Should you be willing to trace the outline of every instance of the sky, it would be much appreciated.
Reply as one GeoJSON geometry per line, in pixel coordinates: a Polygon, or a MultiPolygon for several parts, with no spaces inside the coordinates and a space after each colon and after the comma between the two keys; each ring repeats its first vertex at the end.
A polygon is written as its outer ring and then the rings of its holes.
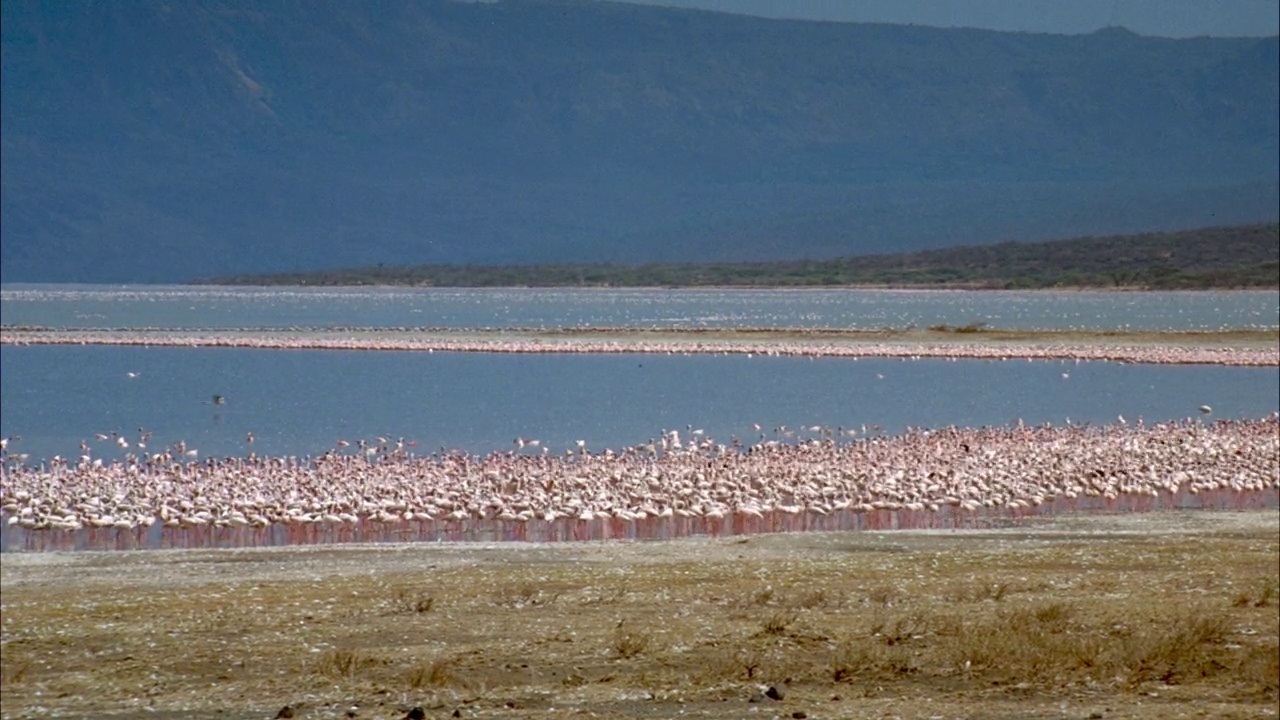
{"type": "Polygon", "coordinates": [[[1107,26],[1123,26],[1139,34],[1168,37],[1221,36],[1272,36],[1280,34],[1280,0],[623,0],[629,2],[740,13],[767,17],[960,27],[1066,34],[1088,33],[1107,26]]]}

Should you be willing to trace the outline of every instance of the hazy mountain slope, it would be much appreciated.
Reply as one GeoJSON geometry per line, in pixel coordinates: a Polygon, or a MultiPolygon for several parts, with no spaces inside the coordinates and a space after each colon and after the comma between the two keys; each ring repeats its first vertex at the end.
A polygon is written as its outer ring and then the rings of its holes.
{"type": "Polygon", "coordinates": [[[1250,222],[1275,218],[1280,201],[1280,46],[1276,38],[1165,40],[1115,30],[1079,37],[890,26],[789,22],[660,8],[584,2],[229,2],[48,3],[4,0],[2,21],[0,267],[4,280],[175,281],[212,275],[387,263],[738,260],[833,256],[989,241],[1250,222]]]}

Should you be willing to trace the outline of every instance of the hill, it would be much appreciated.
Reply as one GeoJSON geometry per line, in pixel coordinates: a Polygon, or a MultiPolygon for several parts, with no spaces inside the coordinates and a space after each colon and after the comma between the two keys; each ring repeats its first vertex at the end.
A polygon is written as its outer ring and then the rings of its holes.
{"type": "Polygon", "coordinates": [[[211,0],[76,4],[7,0],[0,7],[1,121],[0,280],[17,281],[170,282],[217,275],[370,265],[758,261],[828,258],[985,242],[1271,221],[1280,202],[1280,39],[1144,38],[1118,28],[1081,36],[777,20],[580,0],[350,2],[211,0]]]}
{"type": "Polygon", "coordinates": [[[569,287],[580,286],[637,287],[789,287],[861,285],[944,288],[1120,287],[1154,289],[1280,287],[1280,225],[1271,224],[1113,237],[1089,237],[1037,243],[1017,242],[827,260],[756,263],[589,265],[371,267],[308,273],[237,276],[207,280],[208,284],[345,286],[356,285],[394,285],[464,287],[569,287]]]}

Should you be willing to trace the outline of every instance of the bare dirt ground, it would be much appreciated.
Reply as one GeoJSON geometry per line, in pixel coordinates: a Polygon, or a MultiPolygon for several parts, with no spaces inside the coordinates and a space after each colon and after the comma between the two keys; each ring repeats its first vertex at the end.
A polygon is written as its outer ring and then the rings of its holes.
{"type": "Polygon", "coordinates": [[[426,717],[631,718],[1080,718],[1275,717],[1280,700],[1280,511],[1232,513],[1202,511],[1039,519],[1006,530],[818,533],[632,543],[341,546],[243,550],[14,554],[0,555],[0,716],[9,717],[273,718],[287,706],[296,718],[400,718],[420,706],[426,717]]]}

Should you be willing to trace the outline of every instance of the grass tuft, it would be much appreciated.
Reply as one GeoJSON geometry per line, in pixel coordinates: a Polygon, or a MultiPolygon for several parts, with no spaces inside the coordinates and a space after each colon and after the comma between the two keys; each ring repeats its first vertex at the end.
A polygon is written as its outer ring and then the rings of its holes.
{"type": "Polygon", "coordinates": [[[751,594],[750,600],[750,604],[760,606],[766,605],[774,598],[775,592],[771,585],[757,590],[751,594]]]}
{"type": "Polygon", "coordinates": [[[641,654],[649,647],[651,638],[648,634],[626,627],[624,623],[620,623],[613,635],[611,645],[612,649],[620,658],[629,659],[641,654]]]}
{"type": "Polygon", "coordinates": [[[863,639],[844,641],[838,645],[831,655],[830,677],[834,682],[865,681],[892,681],[918,673],[920,669],[916,663],[916,658],[910,650],[900,645],[892,646],[863,639]]]}
{"type": "Polygon", "coordinates": [[[1280,692],[1280,643],[1270,643],[1250,648],[1245,656],[1240,662],[1239,675],[1254,684],[1262,694],[1273,697],[1280,692]]]}
{"type": "Polygon", "coordinates": [[[379,659],[359,652],[342,649],[334,649],[322,653],[314,665],[313,670],[315,674],[335,678],[352,678],[372,667],[383,664],[379,659]]]}
{"type": "Polygon", "coordinates": [[[874,605],[889,606],[893,605],[900,595],[899,589],[889,586],[878,586],[869,591],[867,597],[867,602],[874,605]]]}
{"type": "Polygon", "coordinates": [[[929,619],[922,615],[914,613],[907,615],[897,615],[890,618],[883,618],[873,622],[870,634],[876,639],[888,646],[904,645],[930,634],[929,619]]]}
{"type": "Polygon", "coordinates": [[[1253,587],[1242,591],[1233,598],[1232,606],[1240,608],[1245,607],[1253,607],[1258,608],[1265,607],[1275,602],[1280,592],[1280,579],[1272,578],[1264,578],[1255,582],[1253,587]]]}
{"type": "Polygon", "coordinates": [[[430,595],[402,587],[396,589],[393,594],[393,606],[398,613],[417,614],[431,612],[435,606],[435,597],[430,595]]]}
{"type": "Polygon", "coordinates": [[[761,622],[761,633],[768,635],[780,635],[785,633],[796,621],[798,617],[796,612],[789,610],[781,610],[771,614],[761,622]]]}
{"type": "Polygon", "coordinates": [[[1206,611],[1174,620],[1168,628],[1160,628],[1146,637],[1144,642],[1134,644],[1132,655],[1127,659],[1129,681],[1134,684],[1157,679],[1164,684],[1180,684],[1190,679],[1209,678],[1228,668],[1220,652],[1214,652],[1212,646],[1222,645],[1230,630],[1230,621],[1227,616],[1206,611]]]}
{"type": "Polygon", "coordinates": [[[561,593],[544,591],[538,584],[531,581],[525,581],[504,588],[499,592],[496,600],[497,604],[517,609],[534,606],[545,606],[553,604],[558,601],[561,593]]]}
{"type": "Polygon", "coordinates": [[[458,679],[454,671],[456,664],[453,659],[437,659],[428,663],[416,665],[409,670],[406,677],[407,683],[410,688],[416,690],[427,688],[439,688],[458,684],[458,679]]]}
{"type": "Polygon", "coordinates": [[[837,608],[842,604],[842,599],[824,588],[816,588],[801,593],[794,601],[794,607],[805,610],[837,608]]]}

